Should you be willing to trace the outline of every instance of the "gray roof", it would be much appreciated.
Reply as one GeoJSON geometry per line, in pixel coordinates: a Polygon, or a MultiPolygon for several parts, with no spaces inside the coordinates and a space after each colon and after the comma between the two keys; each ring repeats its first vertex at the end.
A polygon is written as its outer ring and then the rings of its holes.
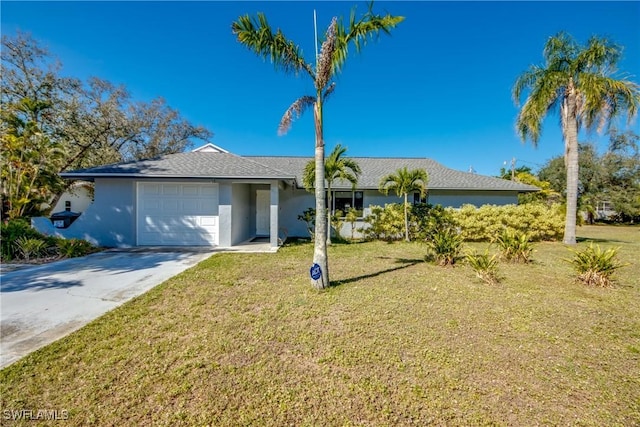
{"type": "Polygon", "coordinates": [[[61,173],[63,178],[81,178],[85,179],[99,177],[160,177],[183,178],[244,178],[293,179],[294,175],[234,154],[228,153],[204,152],[188,152],[161,156],[157,158],[107,165],[61,173]]]}
{"type": "MultiPolygon", "coordinates": [[[[410,169],[425,169],[428,174],[428,188],[444,190],[490,190],[527,192],[538,191],[537,187],[503,179],[454,170],[446,167],[435,161],[427,158],[384,158],[362,157],[349,157],[360,165],[362,173],[358,181],[357,188],[362,189],[378,189],[380,180],[384,176],[394,172],[404,167],[410,169]]],[[[278,168],[291,174],[295,175],[297,183],[301,186],[304,167],[312,159],[305,157],[250,156],[243,157],[271,167],[278,168]]],[[[351,184],[343,181],[334,183],[332,187],[337,189],[342,188],[351,188],[351,184]]]]}
{"type": "MultiPolygon", "coordinates": [[[[254,156],[239,156],[231,153],[199,152],[189,152],[162,156],[154,159],[144,160],[108,165],[62,173],[62,178],[91,179],[98,177],[142,177],[199,178],[295,179],[298,187],[302,187],[302,176],[305,165],[313,158],[307,157],[254,156]]],[[[384,176],[404,167],[411,169],[425,169],[429,175],[428,188],[444,190],[480,190],[529,192],[539,190],[536,187],[512,181],[450,169],[433,160],[425,158],[390,158],[352,157],[360,166],[363,171],[356,188],[363,189],[378,189],[380,179],[384,176]]],[[[333,188],[351,188],[351,184],[347,182],[334,182],[333,188]]]]}

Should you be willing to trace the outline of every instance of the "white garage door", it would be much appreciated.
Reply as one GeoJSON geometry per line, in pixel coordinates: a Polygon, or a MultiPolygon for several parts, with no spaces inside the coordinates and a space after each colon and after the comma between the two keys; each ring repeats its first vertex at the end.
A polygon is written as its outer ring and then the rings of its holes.
{"type": "Polygon", "coordinates": [[[218,245],[218,184],[152,183],[138,183],[137,192],[137,239],[138,245],[197,246],[218,245]]]}

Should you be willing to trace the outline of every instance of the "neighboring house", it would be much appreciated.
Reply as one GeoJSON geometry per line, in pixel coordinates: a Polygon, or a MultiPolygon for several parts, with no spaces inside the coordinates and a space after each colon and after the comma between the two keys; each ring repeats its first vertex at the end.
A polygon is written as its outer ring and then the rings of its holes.
{"type": "MultiPolygon", "coordinates": [[[[168,155],[154,159],[109,165],[63,173],[62,178],[94,181],[94,201],[75,222],[65,229],[55,229],[47,218],[33,219],[33,226],[45,233],[86,239],[95,244],[112,247],[155,246],[208,246],[231,247],[256,237],[268,238],[271,247],[277,247],[280,239],[287,236],[307,236],[306,225],[297,218],[306,208],[315,207],[314,195],[302,187],[303,168],[311,158],[295,157],[237,156],[210,143],[191,152],[168,155]]],[[[402,167],[426,169],[429,175],[427,203],[456,207],[469,203],[476,205],[493,204],[500,205],[517,203],[517,193],[539,191],[536,187],[505,180],[449,169],[430,159],[408,158],[352,158],[358,162],[363,172],[356,189],[342,183],[333,183],[335,209],[357,208],[366,211],[371,206],[402,201],[394,194],[386,196],[377,191],[380,178],[402,167]]]]}
{"type": "Polygon", "coordinates": [[[93,201],[93,185],[91,182],[83,181],[75,181],[70,187],[70,188],[61,195],[56,204],[51,211],[53,213],[69,210],[73,212],[82,213],[90,206],[93,201]]]}

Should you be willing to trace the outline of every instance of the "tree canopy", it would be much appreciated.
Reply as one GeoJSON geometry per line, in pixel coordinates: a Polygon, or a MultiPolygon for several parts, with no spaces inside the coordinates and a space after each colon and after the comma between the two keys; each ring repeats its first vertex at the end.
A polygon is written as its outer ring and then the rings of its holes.
{"type": "Polygon", "coordinates": [[[191,146],[196,138],[207,142],[213,134],[204,127],[191,124],[161,98],[154,99],[149,102],[134,100],[124,86],[117,86],[96,76],[85,81],[61,75],[62,63],[29,35],[18,32],[14,37],[2,36],[0,137],[3,161],[1,172],[3,205],[8,205],[9,217],[40,214],[55,204],[55,199],[67,185],[58,176],[59,172],[111,163],[148,158],[183,151],[191,146]]]}

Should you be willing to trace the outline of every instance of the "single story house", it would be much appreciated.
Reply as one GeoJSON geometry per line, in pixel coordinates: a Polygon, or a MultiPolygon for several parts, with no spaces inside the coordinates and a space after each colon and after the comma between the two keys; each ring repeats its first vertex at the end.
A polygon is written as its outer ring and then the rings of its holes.
{"type": "MultiPolygon", "coordinates": [[[[308,236],[305,224],[297,218],[305,209],[316,206],[314,196],[302,187],[302,172],[310,157],[238,156],[210,143],[193,151],[163,156],[157,158],[102,166],[62,173],[64,179],[94,181],[94,201],[75,222],[65,229],[54,228],[49,218],[33,218],[33,226],[42,232],[69,238],[81,238],[102,246],[113,247],[158,246],[208,246],[231,247],[256,237],[266,238],[274,249],[283,237],[308,236]]],[[[402,201],[393,192],[386,196],[378,191],[380,178],[403,167],[425,169],[429,175],[427,203],[456,207],[466,204],[482,205],[487,204],[503,205],[517,203],[518,193],[536,191],[536,187],[506,180],[453,170],[427,158],[354,158],[362,168],[362,174],[355,190],[348,183],[333,183],[333,209],[344,210],[349,207],[362,209],[366,215],[369,206],[402,201]]]]}

